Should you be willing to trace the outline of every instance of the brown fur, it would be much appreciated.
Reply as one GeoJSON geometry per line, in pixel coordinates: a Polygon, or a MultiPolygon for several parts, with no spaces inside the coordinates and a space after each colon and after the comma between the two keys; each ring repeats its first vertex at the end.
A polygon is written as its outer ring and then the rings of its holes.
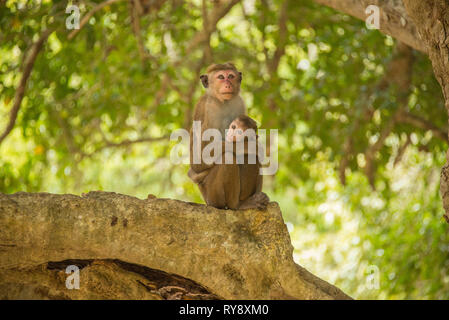
{"type": "MultiPolygon", "coordinates": [[[[230,156],[234,159],[233,164],[225,164],[223,159],[222,164],[207,164],[202,162],[198,164],[193,164],[193,129],[190,133],[190,160],[191,166],[188,175],[198,185],[206,204],[219,208],[241,209],[258,208],[265,208],[269,200],[267,196],[262,192],[262,176],[253,168],[249,170],[236,163],[236,157],[234,153],[230,156]],[[247,183],[254,187],[247,187],[247,183]]],[[[208,75],[201,75],[201,80],[207,89],[206,93],[201,97],[195,108],[193,121],[201,121],[201,133],[210,128],[218,129],[224,138],[225,131],[233,120],[238,117],[246,114],[246,108],[239,94],[241,75],[232,63],[214,64],[207,68],[208,75]],[[215,95],[218,90],[217,86],[222,85],[223,81],[233,88],[233,95],[224,101],[215,95]],[[233,70],[237,77],[228,80],[215,82],[213,78],[215,73],[223,70],[233,70]]],[[[222,141],[223,154],[218,156],[225,156],[226,142],[222,141]]],[[[210,142],[202,141],[200,151],[210,142]]]]}
{"type": "MultiPolygon", "coordinates": [[[[243,201],[247,199],[252,195],[258,192],[261,192],[263,180],[263,176],[259,174],[260,168],[261,166],[258,158],[255,164],[249,164],[249,158],[248,154],[244,154],[244,164],[239,164],[240,178],[240,200],[243,201]]],[[[257,123],[247,115],[240,115],[237,119],[238,128],[244,131],[248,129],[252,129],[257,132],[257,123]]]]}

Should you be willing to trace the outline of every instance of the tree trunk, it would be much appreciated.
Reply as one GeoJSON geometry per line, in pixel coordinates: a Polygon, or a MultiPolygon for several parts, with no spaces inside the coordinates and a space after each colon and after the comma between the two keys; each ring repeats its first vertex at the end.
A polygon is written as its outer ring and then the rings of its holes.
{"type": "Polygon", "coordinates": [[[84,196],[20,193],[9,195],[0,194],[0,299],[35,298],[76,299],[257,299],[349,299],[347,295],[337,288],[311,274],[292,260],[293,247],[277,203],[271,203],[266,211],[241,211],[221,210],[201,205],[174,200],[154,198],[143,200],[121,194],[102,192],[91,192],[84,196]],[[65,272],[68,265],[76,265],[80,270],[80,290],[68,290],[65,284],[68,276],[65,272]]]}
{"type": "MultiPolygon", "coordinates": [[[[449,113],[449,0],[404,0],[406,10],[417,26],[420,35],[427,48],[428,55],[431,60],[436,78],[442,87],[444,96],[446,109],[449,113]]],[[[443,201],[443,206],[445,210],[445,217],[447,222],[449,222],[449,149],[446,155],[446,163],[441,172],[440,191],[443,201]]]]}

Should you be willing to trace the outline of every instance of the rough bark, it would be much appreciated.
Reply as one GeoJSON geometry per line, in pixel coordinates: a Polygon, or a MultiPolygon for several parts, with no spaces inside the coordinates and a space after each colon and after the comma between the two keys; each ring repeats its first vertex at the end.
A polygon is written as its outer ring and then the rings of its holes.
{"type": "Polygon", "coordinates": [[[245,211],[220,210],[202,205],[173,200],[152,198],[143,200],[121,194],[101,192],[91,192],[83,196],[21,193],[10,195],[0,194],[0,294],[0,298],[107,299],[283,299],[349,299],[347,295],[335,287],[316,277],[295,263],[292,258],[293,248],[278,205],[272,202],[266,211],[249,210],[245,211]],[[80,290],[68,290],[65,286],[65,267],[71,263],[80,267],[80,290]]]}
{"type": "MultiPolygon", "coordinates": [[[[380,9],[380,31],[397,39],[415,49],[426,53],[426,47],[422,42],[418,36],[417,28],[413,20],[408,15],[401,0],[315,0],[317,3],[331,7],[341,12],[345,13],[362,20],[366,20],[368,16],[365,12],[366,8],[370,5],[377,5],[380,9]]],[[[419,2],[422,0],[410,0],[413,2],[419,2]]]]}
{"type": "MultiPolygon", "coordinates": [[[[446,108],[449,114],[449,0],[404,0],[405,7],[410,17],[414,20],[424,44],[426,45],[428,54],[433,66],[435,75],[443,90],[446,108]]],[[[443,201],[443,206],[445,210],[445,218],[449,223],[449,150],[446,156],[446,163],[441,172],[440,191],[443,201]]]]}

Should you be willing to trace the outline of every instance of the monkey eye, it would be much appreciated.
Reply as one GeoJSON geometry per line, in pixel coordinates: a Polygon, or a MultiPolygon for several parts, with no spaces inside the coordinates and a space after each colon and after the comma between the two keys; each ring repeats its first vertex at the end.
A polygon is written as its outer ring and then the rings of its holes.
{"type": "Polygon", "coordinates": [[[231,73],[228,77],[229,79],[233,79],[235,76],[232,74],[231,73]]]}
{"type": "Polygon", "coordinates": [[[223,75],[221,73],[219,76],[218,74],[218,79],[222,79],[221,80],[225,79],[223,75]]]}

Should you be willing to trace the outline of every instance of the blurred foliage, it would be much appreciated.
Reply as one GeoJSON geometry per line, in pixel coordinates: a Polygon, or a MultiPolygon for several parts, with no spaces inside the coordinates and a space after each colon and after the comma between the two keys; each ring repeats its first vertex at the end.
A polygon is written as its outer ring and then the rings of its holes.
{"type": "MultiPolygon", "coordinates": [[[[397,124],[375,156],[375,191],[364,176],[365,152],[379,137],[379,133],[398,108],[397,91],[393,86],[379,89],[378,84],[386,75],[386,67],[393,58],[395,40],[374,30],[368,30],[362,22],[309,1],[251,0],[238,1],[216,26],[209,24],[210,37],[196,43],[193,39],[204,32],[204,13],[208,12],[208,22],[223,1],[140,0],[144,11],[137,15],[138,31],[132,14],[136,8],[132,1],[118,1],[97,11],[72,39],[68,40],[65,9],[69,3],[79,5],[81,18],[102,1],[0,0],[0,131],[5,127],[23,69],[24,56],[45,28],[55,28],[36,60],[14,130],[0,146],[0,191],[6,193],[21,191],[40,191],[77,194],[96,189],[125,193],[144,198],[148,194],[201,202],[200,193],[186,175],[188,165],[171,165],[169,156],[173,143],[167,138],[173,130],[189,127],[194,104],[202,93],[197,76],[212,62],[233,61],[243,72],[242,94],[250,114],[263,128],[279,128],[279,170],[275,177],[266,177],[264,188],[273,200],[280,203],[295,249],[295,259],[313,273],[335,284],[353,297],[373,299],[416,298],[449,299],[449,237],[439,194],[439,175],[447,144],[433,135],[431,131],[404,123],[397,124]],[[345,152],[343,147],[348,136],[354,139],[346,170],[346,186],[340,184],[338,169],[345,152]],[[368,107],[374,111],[369,119],[361,117],[368,107]]],[[[414,51],[413,75],[408,95],[408,111],[446,131],[447,120],[441,90],[433,75],[431,64],[424,55],[414,51]]]]}

